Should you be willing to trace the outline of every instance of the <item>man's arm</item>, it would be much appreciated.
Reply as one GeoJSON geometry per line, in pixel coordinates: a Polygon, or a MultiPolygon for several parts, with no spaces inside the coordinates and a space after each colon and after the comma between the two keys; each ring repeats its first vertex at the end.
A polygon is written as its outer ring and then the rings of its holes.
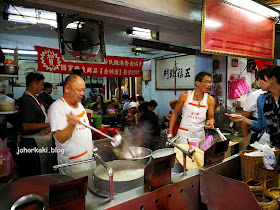
{"type": "Polygon", "coordinates": [[[214,122],[215,124],[214,115],[215,105],[215,101],[214,97],[213,97],[209,95],[207,103],[208,103],[208,108],[207,113],[208,119],[205,126],[206,129],[210,129],[214,128],[214,122]]]}
{"type": "Polygon", "coordinates": [[[66,128],[62,130],[58,130],[53,132],[53,133],[55,137],[60,143],[64,143],[65,142],[69,139],[70,139],[75,128],[76,124],[78,124],[80,121],[80,119],[75,115],[71,113],[67,115],[67,120],[68,124],[66,128]]]}
{"type": "MultiPolygon", "coordinates": [[[[244,138],[245,138],[249,135],[248,132],[248,126],[245,122],[241,122],[241,130],[244,138]]],[[[242,115],[243,116],[247,118],[249,118],[251,116],[252,112],[248,112],[243,110],[242,115]]]]}
{"type": "Polygon", "coordinates": [[[167,133],[172,135],[172,131],[177,118],[177,116],[187,99],[188,95],[188,92],[185,92],[181,94],[174,110],[172,113],[169,123],[169,127],[167,131],[167,132],[169,132],[167,133]]]}
{"type": "Polygon", "coordinates": [[[50,125],[49,123],[22,123],[22,127],[24,131],[36,130],[40,130],[51,126],[50,125]]]}

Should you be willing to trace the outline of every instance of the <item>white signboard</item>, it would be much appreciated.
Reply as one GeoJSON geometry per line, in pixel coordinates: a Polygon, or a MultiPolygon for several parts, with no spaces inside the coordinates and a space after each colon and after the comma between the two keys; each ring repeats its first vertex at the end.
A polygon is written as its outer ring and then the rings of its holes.
{"type": "Polygon", "coordinates": [[[186,55],[188,56],[184,56],[175,58],[170,58],[156,61],[156,89],[175,89],[175,76],[176,78],[176,89],[193,89],[194,87],[195,69],[195,55],[186,55]],[[175,65],[175,61],[176,63],[176,68],[175,65]]]}
{"type": "Polygon", "coordinates": [[[43,74],[45,78],[44,81],[44,82],[48,82],[53,84],[57,84],[61,82],[60,75],[59,73],[41,72],[37,71],[38,67],[38,63],[32,62],[19,62],[19,68],[18,75],[17,84],[26,84],[26,75],[31,72],[37,72],[43,74]]]}

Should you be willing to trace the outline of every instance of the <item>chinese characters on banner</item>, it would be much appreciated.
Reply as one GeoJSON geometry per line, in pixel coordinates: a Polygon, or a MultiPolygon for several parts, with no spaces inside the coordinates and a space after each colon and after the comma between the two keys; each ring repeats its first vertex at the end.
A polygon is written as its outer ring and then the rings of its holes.
{"type": "Polygon", "coordinates": [[[171,58],[159,60],[156,61],[156,88],[159,89],[192,89],[194,88],[195,66],[195,55],[190,55],[186,56],[183,56],[175,58],[171,58]],[[176,63],[176,68],[174,68],[175,66],[175,61],[176,63]]]}
{"type": "Polygon", "coordinates": [[[63,61],[62,57],[58,49],[55,49],[38,46],[35,47],[38,53],[38,71],[50,72],[55,73],[70,74],[70,71],[74,69],[81,69],[84,71],[83,76],[102,77],[140,77],[142,72],[142,67],[144,59],[112,56],[107,56],[105,64],[96,64],[77,62],[67,62],[63,61]]]}
{"type": "Polygon", "coordinates": [[[225,3],[218,0],[205,0],[203,6],[202,30],[201,35],[201,52],[205,53],[237,56],[264,59],[274,59],[274,39],[275,21],[250,12],[225,3]]]}

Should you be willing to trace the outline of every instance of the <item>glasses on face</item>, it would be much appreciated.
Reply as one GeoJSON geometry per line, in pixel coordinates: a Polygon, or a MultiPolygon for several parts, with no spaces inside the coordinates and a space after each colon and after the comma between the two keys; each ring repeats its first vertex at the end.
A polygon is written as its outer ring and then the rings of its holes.
{"type": "Polygon", "coordinates": [[[205,84],[212,85],[214,83],[211,81],[199,81],[205,84]]]}

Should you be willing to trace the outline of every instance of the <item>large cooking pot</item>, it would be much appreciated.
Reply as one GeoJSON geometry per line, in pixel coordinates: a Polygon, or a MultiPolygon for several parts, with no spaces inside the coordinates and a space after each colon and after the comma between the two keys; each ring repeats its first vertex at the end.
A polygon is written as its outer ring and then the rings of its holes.
{"type": "MultiPolygon", "coordinates": [[[[152,152],[152,158],[154,158],[154,159],[168,156],[174,154],[174,148],[164,148],[162,149],[156,150],[152,152]]],[[[172,174],[177,174],[183,172],[183,167],[179,162],[175,160],[174,166],[171,171],[172,174]]]]}
{"type": "MultiPolygon", "coordinates": [[[[134,161],[122,160],[116,160],[105,163],[113,169],[113,176],[114,194],[116,194],[124,192],[144,185],[144,171],[145,165],[142,163],[134,161]]],[[[105,169],[103,165],[99,165],[94,169],[93,176],[93,185],[89,184],[89,189],[96,194],[105,197],[109,197],[110,185],[108,173],[106,169],[105,169]]]]}
{"type": "Polygon", "coordinates": [[[130,153],[125,149],[122,150],[118,153],[121,153],[125,158],[122,157],[117,154],[118,158],[123,160],[123,159],[127,160],[131,160],[139,162],[146,164],[148,164],[151,159],[152,153],[152,151],[150,149],[142,147],[131,146],[129,148],[135,157],[133,159],[130,153]]]}
{"type": "Polygon", "coordinates": [[[14,75],[18,75],[18,66],[12,65],[3,65],[5,66],[0,66],[0,74],[14,75]]]}
{"type": "Polygon", "coordinates": [[[165,148],[157,150],[156,150],[152,152],[152,156],[154,159],[157,158],[164,157],[169,155],[174,154],[174,148],[165,148]]]}

